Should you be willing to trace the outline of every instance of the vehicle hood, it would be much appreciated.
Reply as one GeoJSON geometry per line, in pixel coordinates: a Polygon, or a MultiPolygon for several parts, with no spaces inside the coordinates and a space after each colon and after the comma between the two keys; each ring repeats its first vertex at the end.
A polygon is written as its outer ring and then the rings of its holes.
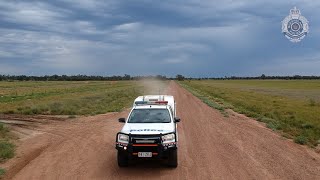
{"type": "Polygon", "coordinates": [[[126,123],[122,129],[121,132],[127,134],[131,133],[132,134],[164,134],[172,132],[174,132],[175,128],[175,125],[172,123],[126,123]]]}

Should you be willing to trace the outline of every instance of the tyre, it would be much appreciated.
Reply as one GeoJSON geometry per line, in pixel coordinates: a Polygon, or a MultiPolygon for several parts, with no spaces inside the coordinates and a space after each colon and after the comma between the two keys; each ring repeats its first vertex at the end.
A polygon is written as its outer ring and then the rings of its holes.
{"type": "Polygon", "coordinates": [[[178,164],[177,149],[173,150],[172,149],[169,153],[168,160],[168,166],[170,167],[175,168],[179,165],[178,164]]]}
{"type": "Polygon", "coordinates": [[[127,155],[124,153],[120,151],[118,151],[117,158],[119,168],[120,167],[124,167],[128,166],[128,160],[129,162],[127,155]]]}

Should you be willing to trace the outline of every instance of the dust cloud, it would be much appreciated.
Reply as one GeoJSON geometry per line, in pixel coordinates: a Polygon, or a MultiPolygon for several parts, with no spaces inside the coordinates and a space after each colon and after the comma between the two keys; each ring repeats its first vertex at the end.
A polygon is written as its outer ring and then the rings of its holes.
{"type": "Polygon", "coordinates": [[[138,82],[143,88],[142,92],[144,96],[145,95],[167,95],[167,90],[169,82],[168,80],[152,80],[146,79],[148,80],[139,80],[138,82]]]}

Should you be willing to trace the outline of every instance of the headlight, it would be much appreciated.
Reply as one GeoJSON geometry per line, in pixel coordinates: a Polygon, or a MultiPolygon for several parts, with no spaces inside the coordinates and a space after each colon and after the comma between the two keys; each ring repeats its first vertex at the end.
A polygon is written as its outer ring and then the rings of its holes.
{"type": "Polygon", "coordinates": [[[175,142],[175,134],[171,133],[173,134],[169,134],[162,136],[162,139],[163,143],[168,143],[175,142]]]}
{"type": "Polygon", "coordinates": [[[129,143],[129,136],[124,134],[118,134],[118,142],[123,143],[129,143]]]}

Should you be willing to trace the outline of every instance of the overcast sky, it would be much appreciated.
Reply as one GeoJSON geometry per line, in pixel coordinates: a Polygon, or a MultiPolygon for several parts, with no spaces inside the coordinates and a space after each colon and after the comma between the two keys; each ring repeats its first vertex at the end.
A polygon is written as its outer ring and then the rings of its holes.
{"type": "Polygon", "coordinates": [[[242,0],[161,0],[157,1],[145,0],[75,0],[26,1],[0,0],[0,74],[15,74],[38,75],[54,74],[121,75],[125,74],[138,75],[160,75],[174,76],[179,73],[188,76],[198,77],[211,76],[254,76],[263,74],[270,75],[320,75],[320,1],[310,0],[295,0],[291,1],[267,0],[262,1],[242,0]],[[302,15],[309,20],[310,33],[299,43],[291,43],[281,32],[281,21],[289,14],[289,10],[295,6],[301,10],[302,15]]]}

